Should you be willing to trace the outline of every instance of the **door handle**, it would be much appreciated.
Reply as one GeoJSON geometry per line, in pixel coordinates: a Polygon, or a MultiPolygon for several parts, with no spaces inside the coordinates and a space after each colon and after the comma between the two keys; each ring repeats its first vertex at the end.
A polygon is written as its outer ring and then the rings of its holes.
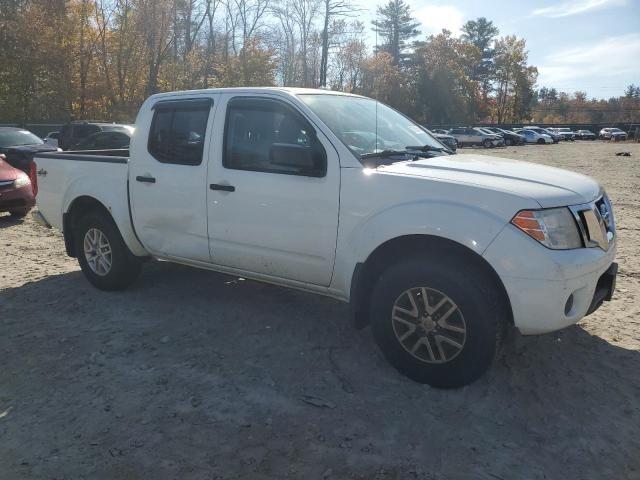
{"type": "Polygon", "coordinates": [[[230,185],[214,184],[210,184],[210,189],[212,190],[216,190],[230,192],[235,192],[235,186],[230,185]]]}
{"type": "Polygon", "coordinates": [[[157,180],[153,177],[149,176],[136,176],[136,181],[146,183],[155,183],[156,181],[157,180]]]}
{"type": "Polygon", "coordinates": [[[38,176],[46,176],[48,172],[42,168],[38,170],[37,173],[38,176]]]}

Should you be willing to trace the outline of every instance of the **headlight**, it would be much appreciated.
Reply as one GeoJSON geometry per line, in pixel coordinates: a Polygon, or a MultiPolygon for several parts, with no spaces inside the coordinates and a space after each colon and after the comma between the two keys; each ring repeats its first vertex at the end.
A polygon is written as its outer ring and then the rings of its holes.
{"type": "Polygon", "coordinates": [[[512,218],[511,223],[525,233],[547,247],[553,249],[570,249],[581,248],[583,244],[576,222],[572,214],[568,208],[552,208],[554,209],[534,210],[527,210],[521,211],[512,218]]]}
{"type": "Polygon", "coordinates": [[[31,184],[31,182],[29,178],[26,174],[20,174],[14,182],[14,184],[15,188],[19,188],[27,186],[31,184]]]}

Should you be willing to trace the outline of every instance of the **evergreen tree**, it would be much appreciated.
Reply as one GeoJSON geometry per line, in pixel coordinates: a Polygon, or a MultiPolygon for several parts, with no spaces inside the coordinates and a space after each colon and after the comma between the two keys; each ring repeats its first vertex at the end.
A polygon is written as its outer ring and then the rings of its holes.
{"type": "Polygon", "coordinates": [[[636,94],[636,88],[634,84],[630,84],[625,90],[624,92],[624,96],[628,98],[634,98],[636,94]]]}
{"type": "Polygon", "coordinates": [[[372,21],[374,31],[381,36],[383,40],[383,44],[379,46],[379,50],[389,53],[393,60],[394,64],[399,64],[405,57],[404,52],[407,47],[407,42],[416,37],[421,32],[416,28],[420,25],[411,14],[411,7],[402,0],[390,0],[388,4],[383,7],[378,7],[377,11],[376,20],[372,21]]]}
{"type": "MultiPolygon", "coordinates": [[[[481,58],[479,62],[473,66],[469,73],[472,79],[479,82],[483,102],[481,103],[486,106],[488,96],[492,89],[491,81],[495,70],[495,64],[494,60],[495,54],[494,42],[499,32],[498,28],[494,26],[493,22],[488,20],[484,16],[474,20],[470,20],[463,25],[461,38],[478,48],[481,53],[481,58]]],[[[478,112],[481,114],[487,112],[478,112]]]]}

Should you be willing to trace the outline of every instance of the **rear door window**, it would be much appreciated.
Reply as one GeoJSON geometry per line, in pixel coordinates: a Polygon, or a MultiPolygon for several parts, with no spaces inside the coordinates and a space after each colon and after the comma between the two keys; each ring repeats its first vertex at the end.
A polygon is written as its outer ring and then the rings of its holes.
{"type": "Polygon", "coordinates": [[[202,161],[208,119],[211,108],[211,101],[201,101],[161,102],[155,106],[148,144],[148,151],[158,162],[192,166],[200,165],[202,161]]]}

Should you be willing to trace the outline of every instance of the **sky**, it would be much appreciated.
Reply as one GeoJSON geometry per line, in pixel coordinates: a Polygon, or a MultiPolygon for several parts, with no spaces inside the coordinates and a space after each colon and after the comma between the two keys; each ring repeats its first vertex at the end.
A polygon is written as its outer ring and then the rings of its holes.
{"type": "MultiPolygon", "coordinates": [[[[538,87],[546,86],[570,93],[584,90],[590,98],[608,98],[622,95],[626,86],[632,83],[640,87],[640,0],[531,0],[524,2],[517,1],[465,0],[436,1],[426,0],[405,0],[412,8],[413,16],[422,23],[420,40],[427,35],[440,32],[444,27],[458,35],[462,25],[467,21],[483,16],[492,21],[500,29],[500,35],[516,35],[525,39],[529,53],[529,63],[539,68],[538,87]]],[[[366,11],[361,19],[369,25],[375,15],[375,3],[369,0],[362,0],[361,4],[366,11]]],[[[371,31],[369,41],[372,45],[376,39],[371,31]]],[[[376,4],[387,3],[382,0],[376,4]]]]}

